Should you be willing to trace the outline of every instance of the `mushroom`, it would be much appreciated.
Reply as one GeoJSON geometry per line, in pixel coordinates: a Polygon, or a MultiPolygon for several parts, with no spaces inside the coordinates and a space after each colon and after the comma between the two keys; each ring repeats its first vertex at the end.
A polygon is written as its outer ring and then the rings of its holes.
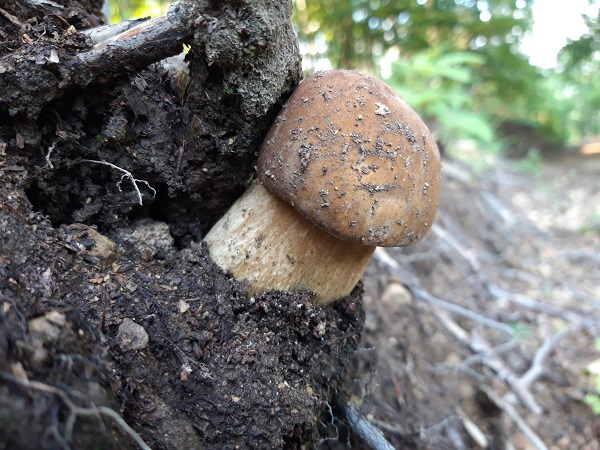
{"type": "Polygon", "coordinates": [[[205,238],[213,261],[237,279],[249,281],[248,295],[267,290],[312,291],[320,303],[327,304],[349,294],[362,275],[376,246],[407,246],[420,240],[430,228],[435,217],[440,187],[441,162],[436,142],[424,123],[399,94],[377,78],[354,71],[335,70],[318,73],[302,82],[281,110],[260,148],[257,167],[258,178],[209,232],[205,238]]]}

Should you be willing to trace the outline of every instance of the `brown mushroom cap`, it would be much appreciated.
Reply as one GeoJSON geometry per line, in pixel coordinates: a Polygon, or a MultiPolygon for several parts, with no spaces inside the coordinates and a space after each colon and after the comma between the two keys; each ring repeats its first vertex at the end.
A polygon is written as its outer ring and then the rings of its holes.
{"type": "Polygon", "coordinates": [[[360,241],[366,245],[381,246],[405,246],[420,240],[430,228],[435,218],[440,186],[441,162],[436,142],[424,123],[399,94],[378,79],[355,71],[337,70],[317,73],[300,84],[280,113],[262,145],[258,161],[258,176],[268,190],[290,203],[309,220],[339,238],[360,241]]]}

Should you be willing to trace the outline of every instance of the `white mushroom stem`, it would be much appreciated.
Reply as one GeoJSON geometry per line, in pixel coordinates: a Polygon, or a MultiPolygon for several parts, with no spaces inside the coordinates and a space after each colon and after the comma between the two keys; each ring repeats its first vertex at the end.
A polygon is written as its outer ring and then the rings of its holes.
{"type": "Polygon", "coordinates": [[[223,269],[230,272],[237,280],[246,279],[250,284],[248,295],[268,290],[309,291],[316,293],[318,302],[326,304],[349,294],[362,275],[376,247],[362,245],[358,242],[340,240],[307,220],[290,205],[269,192],[257,180],[214,226],[205,238],[213,261],[223,269]]]}

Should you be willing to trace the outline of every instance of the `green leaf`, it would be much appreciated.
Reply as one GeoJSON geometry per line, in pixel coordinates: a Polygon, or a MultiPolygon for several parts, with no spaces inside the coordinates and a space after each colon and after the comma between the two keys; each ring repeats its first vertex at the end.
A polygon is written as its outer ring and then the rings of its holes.
{"type": "Polygon", "coordinates": [[[495,133],[490,121],[480,114],[470,112],[464,111],[456,111],[452,113],[448,112],[443,114],[438,114],[438,118],[445,127],[455,132],[459,135],[476,139],[484,143],[488,143],[494,141],[495,133]]]}

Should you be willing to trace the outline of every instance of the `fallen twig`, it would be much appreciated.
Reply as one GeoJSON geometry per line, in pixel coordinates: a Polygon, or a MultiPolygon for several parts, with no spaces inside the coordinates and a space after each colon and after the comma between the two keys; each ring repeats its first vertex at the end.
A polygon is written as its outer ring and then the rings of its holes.
{"type": "Polygon", "coordinates": [[[520,416],[513,406],[500,397],[493,389],[485,385],[480,385],[479,389],[486,394],[489,399],[501,410],[506,412],[517,426],[523,433],[534,445],[536,449],[541,450],[548,450],[548,449],[541,439],[520,416]]]}
{"type": "Polygon", "coordinates": [[[78,54],[73,64],[73,76],[79,80],[79,84],[85,85],[99,76],[106,78],[110,75],[118,75],[126,72],[130,73],[146,67],[151,64],[181,52],[184,40],[193,37],[194,28],[191,24],[193,10],[191,2],[174,2],[166,14],[144,22],[115,36],[102,41],[89,50],[78,54]]]}
{"type": "Polygon", "coordinates": [[[490,283],[486,286],[489,293],[497,300],[508,301],[530,310],[539,312],[573,321],[577,321],[581,318],[578,314],[555,307],[550,304],[541,302],[521,293],[512,293],[504,290],[497,285],[490,283]]]}
{"type": "Polygon", "coordinates": [[[89,36],[93,44],[97,44],[101,42],[105,41],[133,28],[148,20],[149,16],[144,18],[136,19],[122,21],[118,23],[99,26],[91,29],[83,30],[82,33],[89,36]]]}
{"type": "Polygon", "coordinates": [[[496,355],[491,352],[492,347],[482,335],[477,333],[474,337],[472,344],[472,350],[479,352],[484,352],[490,355],[481,361],[496,373],[498,377],[509,385],[528,410],[535,414],[541,414],[543,410],[539,405],[537,401],[529,389],[529,387],[519,383],[519,377],[511,368],[507,366],[505,362],[496,355]]]}
{"type": "MultiPolygon", "coordinates": [[[[26,46],[6,55],[0,63],[0,73],[6,73],[0,80],[0,90],[8,90],[12,94],[0,99],[0,110],[11,110],[15,116],[25,114],[32,119],[40,114],[45,104],[63,95],[65,91],[71,88],[84,88],[93,83],[105,83],[119,76],[145,69],[150,65],[182,52],[184,43],[193,41],[195,33],[202,32],[207,28],[203,13],[206,8],[205,2],[195,2],[191,0],[183,0],[172,4],[166,14],[138,25],[116,36],[107,39],[74,55],[62,51],[60,58],[54,41],[47,57],[35,64],[25,57],[26,46]],[[23,95],[31,96],[33,100],[25,102],[14,102],[23,95]],[[49,77],[54,78],[43,83],[35,83],[38,77],[45,80],[49,77]],[[18,76],[23,71],[28,72],[28,76],[18,76]]],[[[18,26],[21,22],[4,10],[0,10],[0,17],[6,17],[18,26]]],[[[72,43],[62,42],[57,47],[71,47],[72,43]]],[[[56,19],[68,23],[58,15],[55,15],[56,19]]],[[[48,0],[44,0],[45,4],[53,3],[48,0]]]]}
{"type": "Polygon", "coordinates": [[[553,349],[558,342],[559,341],[570,333],[578,329],[582,324],[575,322],[566,327],[552,336],[549,336],[537,350],[534,356],[530,368],[517,380],[523,387],[527,388],[543,374],[545,362],[553,349]]]}
{"type": "Polygon", "coordinates": [[[453,448],[457,449],[466,449],[467,445],[460,432],[459,427],[462,427],[466,432],[477,444],[481,448],[489,448],[489,442],[485,435],[475,423],[470,419],[459,409],[459,414],[450,415],[440,422],[421,431],[421,438],[431,440],[437,435],[445,434],[452,442],[453,448]]]}
{"type": "Polygon", "coordinates": [[[473,273],[478,273],[481,269],[481,265],[478,260],[474,253],[470,250],[466,248],[445,230],[444,228],[437,224],[433,224],[431,231],[435,234],[441,239],[448,243],[468,264],[470,268],[473,273]]]}
{"type": "Polygon", "coordinates": [[[514,330],[509,326],[503,323],[488,318],[466,308],[439,298],[432,295],[425,290],[417,279],[412,276],[405,278],[405,271],[400,266],[386,251],[381,248],[377,248],[374,253],[374,258],[385,266],[391,271],[402,278],[402,282],[416,299],[421,300],[452,312],[491,328],[495,329],[511,336],[514,334],[514,330]]]}
{"type": "Polygon", "coordinates": [[[489,349],[472,356],[464,360],[461,365],[466,367],[483,362],[487,358],[494,356],[498,356],[515,348],[519,343],[515,340],[511,340],[498,345],[499,346],[489,348],[489,349]]]}
{"type": "Polygon", "coordinates": [[[432,312],[436,315],[438,319],[445,327],[456,339],[464,344],[468,345],[470,340],[470,334],[453,319],[447,311],[439,308],[434,308],[432,312]]]}
{"type": "Polygon", "coordinates": [[[357,433],[366,444],[373,450],[394,450],[394,448],[385,437],[381,431],[361,414],[359,410],[352,404],[346,401],[347,402],[341,402],[348,422],[353,431],[357,433]]]}
{"type": "MultiPolygon", "coordinates": [[[[494,300],[501,301],[508,301],[530,310],[541,312],[572,321],[580,321],[582,316],[574,312],[564,310],[547,303],[541,302],[521,293],[514,293],[506,291],[496,284],[491,281],[483,271],[480,263],[476,255],[470,250],[466,248],[441,226],[434,224],[432,230],[441,239],[448,243],[467,264],[473,274],[477,275],[480,281],[481,288],[489,294],[494,300]]],[[[594,321],[585,321],[589,323],[594,323],[594,321]]]]}
{"type": "Polygon", "coordinates": [[[24,25],[17,17],[11,14],[5,10],[1,8],[0,9],[0,14],[1,14],[9,20],[14,25],[20,28],[24,25]]]}

